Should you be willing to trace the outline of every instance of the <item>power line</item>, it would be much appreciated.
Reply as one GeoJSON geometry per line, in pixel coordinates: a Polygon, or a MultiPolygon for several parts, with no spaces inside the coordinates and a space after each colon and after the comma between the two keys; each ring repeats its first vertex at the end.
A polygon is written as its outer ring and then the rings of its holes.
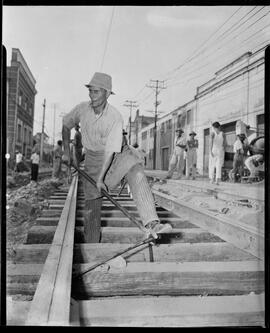
{"type": "MultiPolygon", "coordinates": [[[[189,71],[184,75],[188,77],[191,74],[195,72],[197,72],[203,68],[207,67],[207,65],[211,64],[215,61],[213,60],[219,58],[217,59],[221,58],[224,59],[220,55],[214,54],[212,54],[212,56],[214,55],[214,59],[213,59],[210,60],[212,61],[209,61],[201,66],[200,66],[197,68],[193,68],[193,70],[189,71]]],[[[248,29],[264,17],[270,13],[270,11],[269,11],[261,17],[255,22],[254,22],[239,33],[235,36],[229,40],[230,41],[234,40],[240,37],[241,33],[248,30],[248,29]]],[[[238,49],[237,49],[232,53],[238,52],[239,52],[240,49],[239,46],[246,44],[245,41],[250,39],[251,36],[249,37],[243,41],[242,41],[240,45],[238,44],[238,49]]],[[[261,31],[263,30],[267,27],[270,26],[270,25],[268,25],[259,30],[261,31]]],[[[221,46],[215,51],[222,49],[222,46],[221,46]]],[[[211,55],[209,56],[208,57],[208,61],[210,57],[211,58],[211,55]]],[[[228,46],[227,45],[228,41],[224,45],[228,46]]],[[[256,33],[252,35],[252,36],[258,33],[257,31],[256,33]]],[[[227,49],[225,53],[222,54],[226,54],[227,53],[227,49]]],[[[230,53],[231,56],[233,54],[231,53],[230,53]]]]}
{"type": "Polygon", "coordinates": [[[111,30],[112,24],[115,8],[115,5],[112,10],[112,11],[109,27],[107,34],[105,46],[103,55],[102,60],[100,71],[102,71],[103,66],[106,53],[108,45],[109,38],[111,30]]]}
{"type": "MultiPolygon", "coordinates": [[[[200,49],[203,46],[221,29],[238,11],[242,8],[242,6],[238,8],[224,23],[213,33],[201,44],[200,45],[193,53],[191,57],[190,55],[186,60],[183,61],[181,65],[180,65],[174,69],[168,72],[164,76],[170,75],[169,74],[179,70],[181,68],[187,63],[188,63],[193,59],[194,55],[194,52],[196,56],[196,54],[200,49]]],[[[166,82],[168,80],[167,78],[166,82]]]]}
{"type": "MultiPolygon", "coordinates": [[[[220,45],[224,45],[227,46],[228,41],[223,41],[228,37],[232,35],[227,32],[233,28],[233,27],[238,26],[237,28],[232,31],[234,32],[254,16],[258,14],[264,7],[261,8],[255,13],[240,25],[239,26],[239,22],[243,20],[247,15],[251,13],[251,11],[255,9],[257,7],[255,7],[243,16],[237,23],[238,24],[233,24],[230,28],[226,30],[227,34],[225,37],[223,32],[221,36],[218,36],[217,37],[212,43],[216,40],[215,47],[211,49],[209,49],[209,45],[201,50],[198,54],[193,55],[185,62],[179,66],[174,70],[175,72],[180,70],[185,64],[191,63],[191,61],[201,61],[200,55],[205,53],[205,49],[209,51],[203,56],[205,57],[209,57],[209,56],[206,54],[211,52],[210,57],[211,55],[216,49],[220,49],[222,47],[218,47],[219,42],[223,43],[220,45]],[[221,37],[222,36],[224,36],[222,40],[221,37]]],[[[179,74],[179,73],[174,76],[167,79],[166,81],[172,80],[176,78],[179,74]]],[[[250,28],[253,24],[247,27],[247,29],[243,30],[239,33],[240,32],[237,32],[237,36],[244,31],[245,31],[250,28]]],[[[267,12],[266,14],[259,18],[254,24],[268,14],[267,12]]],[[[231,38],[229,41],[232,40],[231,38]]]]}

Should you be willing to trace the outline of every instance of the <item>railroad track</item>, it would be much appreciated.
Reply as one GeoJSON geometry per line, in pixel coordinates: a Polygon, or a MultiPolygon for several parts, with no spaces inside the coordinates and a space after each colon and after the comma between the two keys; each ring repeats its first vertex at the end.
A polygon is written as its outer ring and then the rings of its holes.
{"type": "MultiPolygon", "coordinates": [[[[119,211],[105,198],[102,207],[102,233],[101,242],[96,244],[83,244],[83,194],[81,180],[74,176],[69,190],[58,190],[50,197],[50,206],[37,221],[36,225],[30,229],[26,243],[17,248],[16,254],[7,266],[8,284],[7,321],[9,325],[136,326],[159,326],[163,327],[178,326],[264,326],[264,265],[257,252],[251,253],[250,249],[241,249],[232,244],[234,240],[227,242],[218,235],[212,233],[197,226],[206,218],[194,213],[181,219],[181,209],[170,198],[154,193],[156,199],[160,205],[157,209],[162,222],[170,222],[173,227],[173,232],[162,237],[153,248],[153,259],[148,245],[130,252],[124,256],[127,263],[125,268],[117,268],[105,266],[85,274],[80,280],[72,279],[72,273],[78,273],[143,239],[144,235],[119,211]],[[166,210],[161,206],[172,205],[166,210]]],[[[138,218],[138,215],[132,199],[125,193],[116,199],[138,218]]]]}

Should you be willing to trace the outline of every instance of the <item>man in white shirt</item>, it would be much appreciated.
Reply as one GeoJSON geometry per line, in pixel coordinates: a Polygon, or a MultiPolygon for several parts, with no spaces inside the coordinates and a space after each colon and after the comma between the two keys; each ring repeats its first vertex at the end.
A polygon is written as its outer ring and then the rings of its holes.
{"type": "Polygon", "coordinates": [[[15,171],[17,172],[21,172],[23,168],[22,167],[23,160],[23,156],[21,152],[18,149],[16,152],[16,160],[15,171]]]}
{"type": "Polygon", "coordinates": [[[180,127],[176,131],[177,135],[175,139],[175,144],[172,156],[170,160],[168,173],[165,179],[169,179],[173,177],[172,176],[175,170],[178,172],[178,177],[175,179],[180,179],[183,177],[183,173],[185,165],[185,160],[184,158],[186,146],[186,138],[183,136],[184,132],[180,127]]]}
{"type": "Polygon", "coordinates": [[[80,123],[81,127],[82,143],[85,149],[85,172],[96,181],[96,187],[84,180],[85,203],[84,224],[84,231],[85,241],[95,243],[100,242],[100,216],[102,201],[101,189],[114,189],[125,175],[129,185],[142,222],[146,229],[148,229],[150,234],[160,232],[164,229],[164,225],[161,225],[156,212],[154,199],[149,186],[141,164],[141,160],[133,147],[127,145],[123,145],[123,119],[120,113],[111,105],[106,101],[112,93],[112,80],[110,76],[104,73],[97,72],[86,86],[89,90],[89,96],[91,101],[83,102],[73,108],[68,114],[63,117],[63,127],[62,132],[64,147],[64,151],[63,160],[70,163],[70,131],[76,124],[80,123]]]}

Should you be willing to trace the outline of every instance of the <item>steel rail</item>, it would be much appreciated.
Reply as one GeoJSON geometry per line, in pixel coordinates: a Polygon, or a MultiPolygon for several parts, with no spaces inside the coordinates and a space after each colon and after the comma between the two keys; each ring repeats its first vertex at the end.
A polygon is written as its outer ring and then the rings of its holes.
{"type": "Polygon", "coordinates": [[[78,176],[74,176],[72,180],[62,213],[46,260],[43,269],[28,315],[26,324],[30,326],[68,326],[70,322],[71,289],[74,240],[76,206],[78,182],[78,176]]]}

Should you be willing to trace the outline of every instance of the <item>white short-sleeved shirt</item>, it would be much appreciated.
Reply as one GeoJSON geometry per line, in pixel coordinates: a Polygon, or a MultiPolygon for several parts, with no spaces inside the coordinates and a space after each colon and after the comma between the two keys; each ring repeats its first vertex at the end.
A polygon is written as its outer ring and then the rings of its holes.
{"type": "Polygon", "coordinates": [[[187,143],[187,141],[185,137],[183,136],[179,137],[181,138],[177,137],[175,139],[175,153],[177,154],[181,154],[183,152],[184,148],[179,147],[178,145],[186,145],[187,143]]]}
{"type": "Polygon", "coordinates": [[[90,102],[82,102],[71,110],[68,114],[63,117],[63,125],[71,129],[77,124],[80,123],[82,138],[82,143],[85,148],[89,150],[96,151],[117,152],[121,152],[122,140],[123,118],[119,111],[108,103],[103,111],[100,115],[96,115],[92,107],[90,102]]]}
{"type": "Polygon", "coordinates": [[[37,153],[33,153],[31,156],[31,160],[33,164],[39,164],[40,157],[39,156],[37,153]]]}
{"type": "Polygon", "coordinates": [[[236,153],[238,150],[243,149],[243,145],[241,141],[239,139],[235,141],[233,148],[234,153],[236,153]]]}
{"type": "Polygon", "coordinates": [[[16,163],[20,163],[22,160],[23,155],[21,153],[17,153],[16,156],[16,163]]]}

